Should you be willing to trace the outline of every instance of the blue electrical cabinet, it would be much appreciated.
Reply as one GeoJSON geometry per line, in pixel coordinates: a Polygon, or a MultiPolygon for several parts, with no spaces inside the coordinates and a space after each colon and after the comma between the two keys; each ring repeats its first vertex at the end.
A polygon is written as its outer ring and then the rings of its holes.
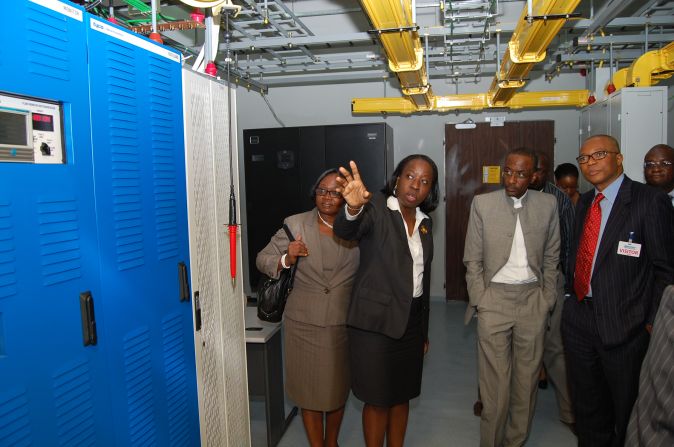
{"type": "Polygon", "coordinates": [[[54,0],[9,1],[4,10],[12,18],[1,30],[4,45],[0,52],[0,445],[199,446],[199,431],[193,331],[188,278],[188,246],[180,54],[91,15],[75,4],[54,0]],[[52,136],[54,127],[61,134],[40,145],[40,138],[52,136]],[[24,137],[23,127],[33,128],[24,137]]]}

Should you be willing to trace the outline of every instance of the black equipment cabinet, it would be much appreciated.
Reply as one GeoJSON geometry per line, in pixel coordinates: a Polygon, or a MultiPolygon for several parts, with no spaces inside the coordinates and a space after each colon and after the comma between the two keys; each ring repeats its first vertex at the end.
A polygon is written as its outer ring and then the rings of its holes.
{"type": "Polygon", "coordinates": [[[393,136],[391,127],[383,123],[255,129],[243,130],[244,142],[245,194],[246,200],[246,227],[243,232],[248,248],[244,261],[248,264],[250,291],[255,291],[260,275],[255,265],[256,254],[267,244],[273,234],[280,228],[285,217],[312,209],[314,205],[310,197],[310,188],[321,173],[332,167],[347,166],[350,160],[355,160],[365,183],[371,191],[378,191],[383,187],[393,171],[393,136]]]}

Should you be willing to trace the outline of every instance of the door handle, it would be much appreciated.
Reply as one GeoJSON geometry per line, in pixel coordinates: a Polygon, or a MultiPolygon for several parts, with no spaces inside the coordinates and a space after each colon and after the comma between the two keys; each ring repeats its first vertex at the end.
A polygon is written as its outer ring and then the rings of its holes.
{"type": "Polygon", "coordinates": [[[199,296],[199,291],[195,291],[194,294],[194,311],[195,325],[195,329],[196,331],[200,331],[202,325],[201,314],[201,308],[199,296]]]}
{"type": "Polygon", "coordinates": [[[80,294],[80,306],[82,327],[83,341],[83,346],[96,345],[97,343],[97,334],[93,298],[90,291],[86,291],[81,293],[80,294]]]}
{"type": "Polygon", "coordinates": [[[189,301],[190,297],[190,289],[189,284],[186,264],[182,261],[178,263],[179,294],[179,300],[182,302],[189,301]]]}

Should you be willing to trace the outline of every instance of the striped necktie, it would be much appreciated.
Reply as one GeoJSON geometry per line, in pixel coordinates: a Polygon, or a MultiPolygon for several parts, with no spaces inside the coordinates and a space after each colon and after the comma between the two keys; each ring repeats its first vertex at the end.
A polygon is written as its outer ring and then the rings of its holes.
{"type": "Polygon", "coordinates": [[[602,215],[600,203],[604,196],[602,193],[598,193],[595,197],[592,205],[585,219],[584,228],[577,255],[576,260],[574,279],[574,290],[579,301],[585,297],[590,289],[590,282],[592,266],[595,251],[597,247],[602,215]]]}

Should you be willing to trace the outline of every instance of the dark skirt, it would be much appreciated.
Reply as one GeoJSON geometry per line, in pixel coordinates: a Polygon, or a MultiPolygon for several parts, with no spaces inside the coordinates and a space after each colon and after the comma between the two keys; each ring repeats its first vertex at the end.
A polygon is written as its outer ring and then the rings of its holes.
{"type": "Polygon", "coordinates": [[[367,331],[352,327],[348,328],[352,391],[357,398],[368,404],[385,407],[406,403],[420,394],[423,365],[423,352],[424,340],[422,324],[422,307],[421,298],[413,299],[406,331],[400,339],[394,339],[379,333],[367,331]]]}

